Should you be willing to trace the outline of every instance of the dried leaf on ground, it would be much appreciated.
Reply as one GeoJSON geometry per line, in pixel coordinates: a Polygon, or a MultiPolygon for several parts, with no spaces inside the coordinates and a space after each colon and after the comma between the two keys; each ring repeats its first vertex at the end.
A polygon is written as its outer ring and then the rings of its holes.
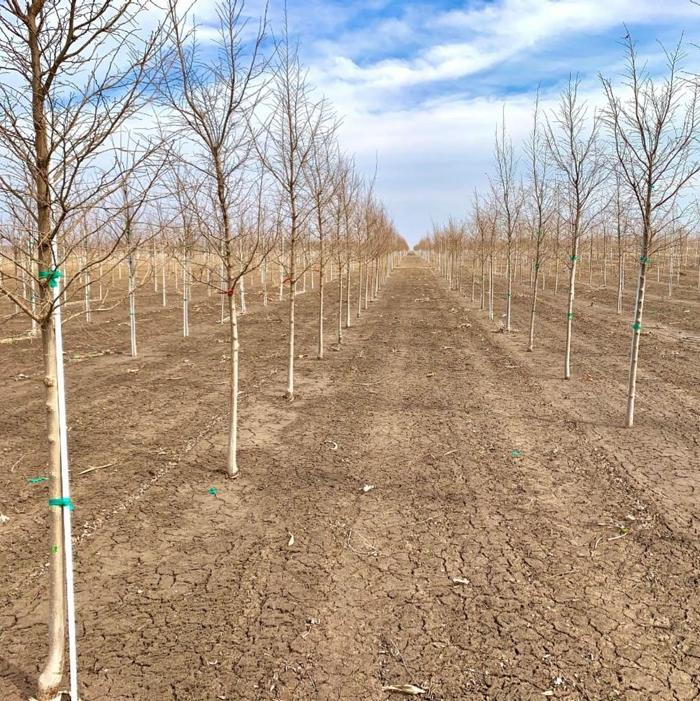
{"type": "Polygon", "coordinates": [[[427,693],[425,689],[412,684],[403,684],[401,685],[393,685],[383,686],[382,690],[386,692],[392,692],[410,696],[418,696],[427,693]]]}

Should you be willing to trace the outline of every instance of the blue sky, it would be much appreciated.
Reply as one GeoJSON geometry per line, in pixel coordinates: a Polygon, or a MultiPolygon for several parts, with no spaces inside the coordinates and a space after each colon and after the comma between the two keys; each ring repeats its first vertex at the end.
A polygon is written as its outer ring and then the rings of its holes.
{"type": "MultiPolygon", "coordinates": [[[[299,38],[312,83],[331,99],[343,119],[340,139],[347,151],[355,153],[359,168],[370,176],[378,157],[379,167],[377,190],[402,234],[412,243],[429,230],[433,221],[442,222],[450,215],[462,216],[468,211],[473,190],[487,187],[487,173],[491,170],[494,132],[505,105],[506,123],[517,145],[529,127],[534,92],[540,82],[545,109],[552,106],[570,73],[581,73],[583,93],[593,105],[602,104],[598,73],[615,77],[622,71],[624,55],[620,44],[626,24],[653,72],[662,66],[660,42],[674,45],[685,31],[688,55],[687,68],[700,70],[700,50],[691,44],[700,41],[700,8],[687,0],[477,0],[457,1],[367,0],[346,3],[336,0],[287,0],[291,29],[299,38]]],[[[271,5],[273,25],[279,18],[283,5],[271,5]]]]}

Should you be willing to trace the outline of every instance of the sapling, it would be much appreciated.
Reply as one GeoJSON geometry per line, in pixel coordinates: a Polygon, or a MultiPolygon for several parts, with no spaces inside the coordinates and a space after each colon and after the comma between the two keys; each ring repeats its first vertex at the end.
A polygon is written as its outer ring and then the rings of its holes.
{"type": "Polygon", "coordinates": [[[271,101],[270,115],[263,122],[260,129],[265,138],[254,142],[261,162],[277,187],[283,222],[284,235],[287,245],[287,255],[284,273],[288,288],[287,380],[285,396],[291,402],[294,398],[294,387],[296,307],[297,284],[307,270],[302,257],[305,238],[308,234],[307,225],[314,210],[308,194],[305,172],[310,166],[317,134],[325,129],[329,116],[322,99],[314,103],[311,98],[311,89],[307,83],[297,50],[290,38],[285,14],[283,36],[276,46],[275,63],[270,89],[271,101]]]}
{"type": "Polygon", "coordinates": [[[511,332],[512,295],[513,291],[513,267],[512,262],[514,239],[521,214],[522,206],[522,189],[516,180],[518,163],[515,158],[512,142],[506,135],[505,116],[504,112],[500,131],[496,129],[495,148],[495,155],[497,171],[496,181],[493,185],[495,200],[498,204],[499,212],[506,238],[506,272],[507,282],[506,305],[506,319],[505,330],[511,332]]]}
{"type": "Polygon", "coordinates": [[[630,429],[634,422],[638,363],[648,267],[653,256],[658,253],[668,233],[673,230],[677,216],[676,206],[680,194],[700,170],[697,142],[700,126],[700,109],[697,79],[689,80],[683,73],[680,66],[683,56],[680,42],[673,51],[666,51],[667,71],[663,80],[654,80],[644,67],[639,66],[635,44],[629,34],[626,42],[627,68],[622,89],[615,89],[609,79],[601,78],[607,99],[605,121],[611,136],[622,180],[638,208],[639,226],[639,261],[633,319],[625,424],[630,429]]]}
{"type": "Polygon", "coordinates": [[[169,129],[189,146],[172,154],[184,168],[198,175],[192,178],[202,183],[200,201],[191,203],[190,215],[197,218],[197,227],[219,259],[219,292],[222,297],[222,315],[228,323],[229,365],[229,416],[226,472],[231,479],[238,476],[239,335],[236,290],[242,276],[261,262],[269,249],[261,251],[264,234],[258,225],[255,181],[261,184],[263,177],[251,159],[256,136],[250,129],[251,119],[261,100],[264,83],[261,77],[267,64],[262,55],[262,46],[265,38],[266,18],[262,16],[256,29],[251,32],[243,12],[243,4],[237,0],[226,0],[217,6],[216,48],[203,59],[196,28],[189,25],[189,17],[179,14],[176,0],[169,0],[167,9],[171,62],[161,61],[162,80],[158,85],[160,98],[172,114],[169,129]],[[236,227],[236,219],[251,222],[236,227]],[[238,260],[239,250],[243,250],[243,260],[238,260]]]}
{"type": "Polygon", "coordinates": [[[594,196],[605,177],[603,154],[599,144],[600,117],[596,112],[590,119],[587,106],[578,93],[580,81],[570,79],[567,88],[563,91],[558,108],[551,113],[546,125],[547,146],[553,162],[559,172],[563,213],[569,232],[569,257],[567,263],[569,271],[569,283],[567,300],[564,378],[568,380],[571,376],[571,358],[576,276],[580,254],[580,241],[591,225],[591,210],[594,196]]]}
{"type": "MultiPolygon", "coordinates": [[[[109,221],[122,217],[108,202],[120,186],[125,173],[119,168],[105,167],[111,139],[140,108],[151,74],[151,64],[162,37],[159,30],[146,38],[140,30],[142,4],[109,0],[87,3],[76,0],[48,3],[43,0],[4,3],[0,16],[0,196],[9,208],[25,217],[33,233],[30,273],[34,278],[39,298],[35,303],[23,298],[3,280],[2,293],[39,324],[42,341],[47,422],[49,498],[63,500],[65,487],[61,472],[62,457],[68,452],[59,424],[59,414],[66,415],[59,403],[57,379],[62,373],[62,358],[57,353],[57,338],[54,325],[58,306],[64,304],[67,290],[80,287],[86,267],[95,270],[99,263],[108,260],[123,238],[118,234],[108,249],[96,252],[76,270],[69,271],[65,264],[73,252],[84,247],[85,237],[97,234],[93,229],[81,233],[77,224],[84,213],[97,206],[109,221]]],[[[64,671],[66,607],[63,548],[53,549],[64,542],[64,524],[70,522],[66,505],[50,508],[48,592],[49,651],[38,681],[37,699],[45,701],[57,699],[64,671]]],[[[71,696],[77,701],[77,681],[71,668],[71,696]]],[[[0,257],[6,256],[0,244],[0,257]]]]}
{"type": "Polygon", "coordinates": [[[551,217],[551,202],[549,177],[549,157],[546,149],[539,119],[539,91],[535,100],[532,127],[526,149],[529,161],[529,179],[528,222],[534,250],[534,258],[532,267],[530,319],[527,350],[532,352],[534,347],[535,321],[539,278],[545,257],[545,246],[547,238],[547,231],[551,217]]]}

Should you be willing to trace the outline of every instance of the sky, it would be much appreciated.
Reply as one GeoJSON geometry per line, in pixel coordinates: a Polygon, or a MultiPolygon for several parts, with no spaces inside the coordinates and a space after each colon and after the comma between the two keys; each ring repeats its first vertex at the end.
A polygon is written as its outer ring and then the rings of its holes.
{"type": "MultiPolygon", "coordinates": [[[[354,153],[359,170],[370,178],[378,162],[377,192],[402,235],[412,244],[449,216],[465,217],[475,189],[485,191],[493,165],[494,133],[502,116],[517,148],[529,129],[535,92],[540,85],[542,106],[551,110],[571,73],[580,75],[582,95],[594,106],[602,104],[599,73],[618,81],[625,66],[622,41],[628,29],[652,72],[663,71],[663,46],[674,46],[685,33],[688,69],[700,71],[700,9],[689,0],[445,0],[424,1],[404,0],[287,0],[290,30],[299,39],[302,57],[317,90],[329,98],[342,118],[340,142],[349,153],[354,153]]],[[[271,0],[272,24],[280,15],[280,5],[271,0]]]]}

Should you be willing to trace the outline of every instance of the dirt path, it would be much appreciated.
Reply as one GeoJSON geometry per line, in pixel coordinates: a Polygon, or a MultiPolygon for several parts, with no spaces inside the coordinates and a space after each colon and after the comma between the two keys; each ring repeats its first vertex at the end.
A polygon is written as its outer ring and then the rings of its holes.
{"type": "MultiPolygon", "coordinates": [[[[243,324],[257,356],[249,362],[241,479],[227,484],[214,471],[222,444],[215,361],[221,350],[193,339],[185,355],[196,367],[175,406],[167,402],[169,387],[158,374],[166,368],[174,378],[188,372],[182,363],[144,364],[132,415],[113,417],[112,429],[146,430],[138,408],[145,402],[154,414],[140,443],[123,447],[130,470],[99,475],[81,496],[99,500],[78,547],[80,661],[85,700],[324,700],[389,699],[382,685],[414,683],[433,701],[480,699],[700,699],[699,587],[700,555],[689,499],[679,504],[645,487],[646,461],[635,462],[636,477],[617,456],[617,430],[583,425],[581,397],[594,398],[597,387],[563,389],[550,367],[555,350],[523,358],[515,338],[496,334],[484,318],[445,286],[413,256],[391,278],[380,299],[325,362],[301,361],[298,401],[289,406],[279,398],[282,343],[262,314],[243,324]],[[157,447],[168,443],[167,455],[157,456],[157,447]]],[[[12,596],[0,597],[0,699],[25,699],[44,649],[43,577],[34,577],[12,596]]],[[[13,586],[37,565],[37,529],[18,528],[0,558],[1,569],[13,586]]],[[[86,384],[97,384],[75,434],[101,422],[90,410],[112,375],[101,358],[86,373],[86,384]]],[[[663,426],[666,450],[687,456],[689,448],[675,427],[684,420],[663,426]]],[[[310,348],[314,309],[310,298],[301,306],[310,348]]],[[[601,426],[613,411],[614,396],[595,406],[601,426]]],[[[163,339],[158,353],[172,353],[174,340],[163,339]]]]}

